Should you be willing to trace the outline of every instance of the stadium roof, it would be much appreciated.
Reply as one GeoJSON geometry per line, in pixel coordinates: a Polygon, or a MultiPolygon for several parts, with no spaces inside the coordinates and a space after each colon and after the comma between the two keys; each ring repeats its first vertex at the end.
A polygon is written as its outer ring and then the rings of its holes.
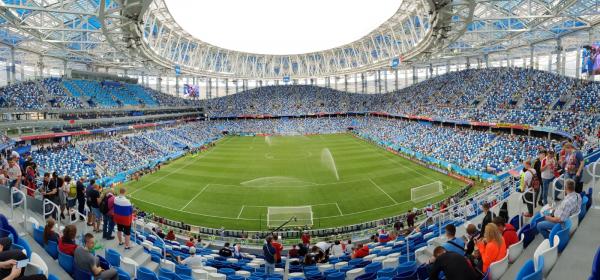
{"type": "MultiPolygon", "coordinates": [[[[486,54],[519,55],[532,51],[549,53],[561,48],[573,48],[597,38],[595,27],[600,20],[599,6],[595,0],[453,0],[413,0],[398,1],[398,10],[380,25],[357,40],[325,50],[293,55],[260,54],[228,49],[205,42],[191,35],[176,22],[163,0],[142,1],[138,0],[0,0],[0,44],[4,45],[0,50],[3,60],[12,55],[11,46],[22,60],[35,61],[40,56],[55,58],[77,64],[131,69],[149,74],[167,73],[174,74],[173,68],[179,66],[183,75],[215,76],[224,78],[277,79],[287,75],[297,78],[308,77],[339,76],[388,67],[392,59],[400,57],[402,65],[435,63],[440,61],[470,57],[481,57],[486,54]]],[[[226,18],[227,22],[242,25],[236,18],[226,18]]],[[[219,29],[219,22],[206,28],[219,29]]]]}

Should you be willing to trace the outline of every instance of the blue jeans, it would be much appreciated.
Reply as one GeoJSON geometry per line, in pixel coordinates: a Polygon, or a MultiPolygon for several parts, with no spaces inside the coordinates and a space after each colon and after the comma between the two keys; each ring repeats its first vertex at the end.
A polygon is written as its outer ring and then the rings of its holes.
{"type": "Polygon", "coordinates": [[[115,224],[112,218],[108,215],[104,214],[103,217],[104,220],[103,225],[103,236],[104,238],[108,238],[111,237],[115,226],[115,224]]]}
{"type": "Polygon", "coordinates": [[[551,183],[554,180],[552,179],[542,179],[542,183],[541,196],[542,204],[545,205],[548,203],[548,193],[551,183]]]}
{"type": "Polygon", "coordinates": [[[545,220],[544,221],[538,222],[536,227],[537,227],[538,232],[540,232],[545,239],[548,239],[550,233],[552,229],[557,223],[552,222],[545,220]]]}
{"type": "Polygon", "coordinates": [[[274,274],[275,265],[276,264],[272,263],[265,262],[265,274],[266,276],[274,274]]]}
{"type": "MultiPolygon", "coordinates": [[[[564,188],[564,183],[563,185],[564,180],[559,180],[561,179],[557,180],[556,179],[555,185],[555,189],[559,190],[563,190],[564,188]]],[[[554,191],[554,199],[557,200],[561,192],[559,191],[554,191]]]]}

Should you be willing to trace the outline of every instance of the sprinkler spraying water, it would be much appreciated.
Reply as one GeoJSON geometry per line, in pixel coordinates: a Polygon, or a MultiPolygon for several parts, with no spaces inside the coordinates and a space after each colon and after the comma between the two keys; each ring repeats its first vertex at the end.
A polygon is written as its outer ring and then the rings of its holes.
{"type": "Polygon", "coordinates": [[[321,156],[321,164],[332,172],[336,178],[337,181],[339,181],[339,176],[335,162],[333,157],[329,149],[325,147],[322,151],[321,156]]]}
{"type": "Polygon", "coordinates": [[[265,142],[269,147],[272,146],[271,138],[270,136],[266,136],[265,138],[265,142]]]}

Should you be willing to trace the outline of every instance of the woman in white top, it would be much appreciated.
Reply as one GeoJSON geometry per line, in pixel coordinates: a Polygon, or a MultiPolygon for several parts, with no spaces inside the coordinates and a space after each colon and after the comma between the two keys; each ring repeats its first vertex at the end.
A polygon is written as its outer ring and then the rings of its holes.
{"type": "Polygon", "coordinates": [[[555,176],[554,172],[556,168],[556,164],[555,155],[553,151],[549,151],[544,159],[542,160],[541,165],[542,191],[541,189],[541,199],[544,205],[548,203],[547,199],[548,195],[548,191],[550,187],[551,182],[554,180],[555,176]]]}
{"type": "Polygon", "coordinates": [[[336,240],[333,246],[331,246],[330,251],[330,255],[336,257],[342,256],[344,255],[344,251],[342,246],[339,240],[336,240]]]}

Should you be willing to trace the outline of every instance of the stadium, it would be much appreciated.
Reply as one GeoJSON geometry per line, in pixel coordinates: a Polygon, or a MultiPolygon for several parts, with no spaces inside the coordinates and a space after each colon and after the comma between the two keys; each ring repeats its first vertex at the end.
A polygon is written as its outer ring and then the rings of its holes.
{"type": "Polygon", "coordinates": [[[434,0],[329,1],[25,0],[1,0],[0,9],[0,107],[0,279],[154,279],[251,280],[600,279],[600,81],[600,6],[592,0],[434,0]]]}

